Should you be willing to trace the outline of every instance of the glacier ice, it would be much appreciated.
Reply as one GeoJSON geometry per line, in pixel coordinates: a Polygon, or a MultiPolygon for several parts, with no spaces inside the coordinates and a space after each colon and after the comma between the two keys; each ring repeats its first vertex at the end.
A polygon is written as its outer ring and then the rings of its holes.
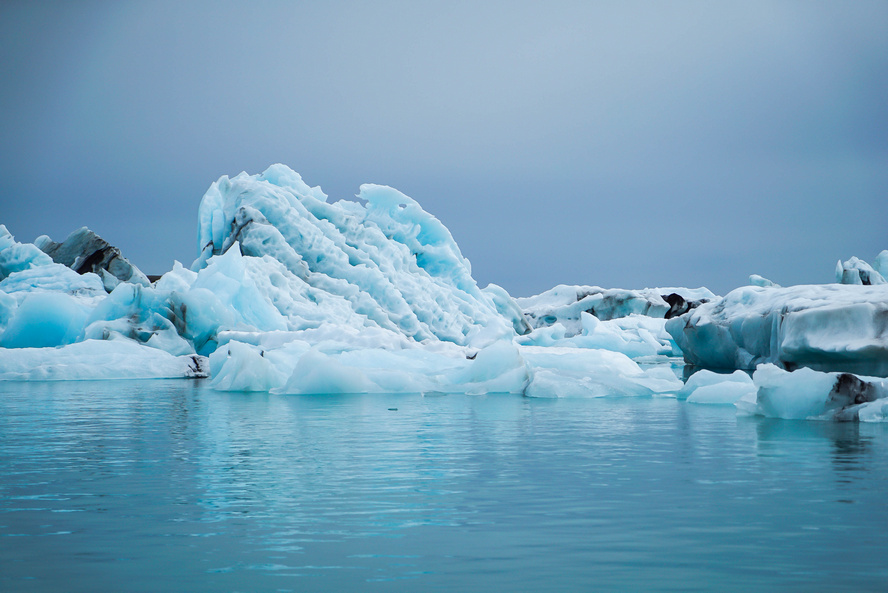
{"type": "Polygon", "coordinates": [[[662,366],[646,369],[622,353],[607,350],[527,346],[522,349],[523,356],[527,360],[532,372],[531,380],[525,391],[526,396],[551,398],[560,397],[652,396],[673,394],[683,385],[669,366],[662,366]]]}
{"type": "Polygon", "coordinates": [[[774,363],[789,369],[804,366],[823,371],[842,371],[870,375],[888,375],[888,284],[868,286],[832,284],[785,287],[746,286],[736,289],[721,299],[704,304],[683,316],[667,321],[666,328],[682,351],[687,363],[711,369],[753,369],[761,363],[774,363]]]}
{"type": "Polygon", "coordinates": [[[848,373],[827,373],[804,368],[789,372],[772,364],[762,364],[752,376],[756,391],[739,400],[736,404],[741,413],[788,419],[803,419],[880,422],[885,420],[888,412],[888,379],[863,377],[848,373]]]}
{"type": "Polygon", "coordinates": [[[657,318],[671,317],[685,312],[717,296],[705,288],[692,289],[684,288],[660,288],[636,290],[616,289],[606,289],[595,286],[560,285],[535,296],[515,299],[533,329],[548,327],[558,323],[565,327],[567,337],[578,335],[582,330],[581,313],[586,312],[603,321],[634,315],[642,315],[657,318]]]}
{"type": "Polygon", "coordinates": [[[750,285],[762,287],[779,287],[779,285],[775,283],[768,279],[756,274],[752,274],[749,278],[750,285]]]}
{"type": "Polygon", "coordinates": [[[500,310],[517,308],[503,304],[501,292],[481,290],[471,275],[470,266],[444,225],[405,195],[388,186],[362,185],[358,197],[365,202],[328,203],[320,188],[309,188],[297,173],[282,165],[274,165],[260,175],[241,174],[233,178],[223,177],[212,185],[199,205],[199,257],[191,268],[199,272],[234,249],[250,259],[250,268],[262,269],[261,273],[244,272],[265,294],[267,302],[279,312],[279,321],[291,330],[309,329],[323,322],[360,327],[379,327],[420,342],[429,338],[479,347],[514,334],[515,319],[505,319],[500,310]]]}
{"type": "MultiPolygon", "coordinates": [[[[761,277],[721,299],[707,289],[665,288],[631,290],[561,285],[533,297],[514,299],[499,285],[480,288],[448,229],[412,199],[385,185],[362,185],[356,201],[329,202],[326,195],[286,166],[274,165],[259,175],[224,176],[210,186],[198,208],[198,257],[189,268],[177,263],[153,284],[115,248],[84,227],[57,244],[43,235],[34,244],[20,243],[0,225],[0,380],[86,379],[208,376],[215,390],[299,394],[345,392],[448,393],[520,393],[534,397],[665,396],[697,403],[734,404],[742,411],[783,417],[816,416],[839,419],[884,420],[887,413],[882,396],[859,404],[830,407],[838,380],[855,385],[846,372],[888,374],[886,326],[888,250],[881,253],[871,266],[854,258],[840,265],[842,281],[856,284],[782,288],[761,277]],[[679,356],[698,366],[735,370],[772,362],[791,370],[801,366],[847,374],[828,377],[761,367],[753,380],[743,371],[727,375],[701,370],[682,383],[679,356]],[[811,397],[829,387],[825,400],[811,397]]],[[[871,391],[883,389],[878,380],[861,378],[871,391]]]]}
{"type": "Polygon", "coordinates": [[[753,380],[746,372],[738,370],[730,374],[720,374],[706,370],[700,370],[693,374],[676,394],[679,399],[684,399],[690,403],[709,404],[734,404],[741,399],[755,393],[756,389],[753,380]]]}
{"type": "Polygon", "coordinates": [[[568,336],[567,328],[559,322],[547,327],[543,327],[516,339],[518,343],[525,345],[602,349],[622,353],[632,358],[665,357],[682,355],[665,328],[665,319],[655,318],[634,314],[610,320],[602,321],[593,315],[584,311],[580,313],[581,330],[578,335],[568,336]]]}
{"type": "Polygon", "coordinates": [[[63,380],[132,379],[181,378],[206,377],[206,360],[197,356],[175,356],[163,351],[146,347],[127,339],[107,340],[86,340],[56,348],[0,348],[0,381],[40,381],[63,380]]]}
{"type": "Polygon", "coordinates": [[[885,266],[888,261],[888,250],[884,250],[876,257],[875,266],[871,266],[866,262],[856,257],[852,257],[848,260],[844,262],[839,260],[836,267],[836,282],[841,284],[864,285],[874,285],[885,284],[886,280],[883,273],[886,272],[885,266]]]}
{"type": "Polygon", "coordinates": [[[84,227],[72,233],[61,243],[54,242],[47,236],[43,235],[35,240],[35,245],[55,262],[65,265],[80,274],[92,272],[101,278],[108,293],[121,282],[126,282],[149,286],[148,278],[142,272],[123,257],[119,249],[113,246],[86,227],[84,227]]]}

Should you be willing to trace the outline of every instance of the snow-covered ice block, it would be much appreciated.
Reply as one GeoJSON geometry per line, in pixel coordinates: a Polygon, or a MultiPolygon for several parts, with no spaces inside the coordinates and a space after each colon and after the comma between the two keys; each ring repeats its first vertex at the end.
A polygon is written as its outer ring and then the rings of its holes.
{"type": "Polygon", "coordinates": [[[746,372],[738,370],[731,374],[720,374],[705,370],[700,370],[692,375],[681,389],[676,394],[679,399],[686,399],[689,403],[710,404],[733,404],[742,398],[756,393],[756,388],[752,379],[746,372]]]}
{"type": "Polygon", "coordinates": [[[762,287],[779,287],[780,285],[775,283],[768,279],[756,274],[752,274],[749,278],[750,285],[762,287]]]}
{"type": "Polygon", "coordinates": [[[644,370],[633,360],[621,353],[604,350],[549,347],[523,346],[520,351],[531,370],[531,380],[524,394],[531,397],[586,397],[670,395],[682,388],[682,383],[667,365],[644,370]]]}
{"type": "Polygon", "coordinates": [[[62,264],[81,274],[92,272],[101,277],[108,293],[121,282],[128,282],[146,286],[150,284],[145,274],[123,257],[119,249],[110,244],[88,228],[84,227],[73,232],[61,243],[54,242],[48,237],[44,235],[35,240],[35,246],[52,258],[54,262],[62,264]]]}
{"type": "Polygon", "coordinates": [[[88,380],[117,379],[192,378],[206,376],[207,360],[198,356],[175,356],[160,350],[140,345],[130,340],[121,339],[108,341],[90,340],[71,344],[58,348],[24,348],[12,349],[0,348],[0,380],[11,381],[88,380]]]}
{"type": "Polygon", "coordinates": [[[18,272],[32,268],[52,264],[52,259],[32,244],[26,244],[18,243],[4,225],[0,225],[0,280],[4,279],[14,272],[18,272]]]}
{"type": "Polygon", "coordinates": [[[671,317],[673,313],[684,312],[716,296],[707,289],[667,288],[648,288],[640,290],[609,289],[593,286],[559,285],[547,291],[535,296],[516,299],[531,327],[536,328],[548,327],[558,323],[565,327],[567,338],[579,334],[582,330],[581,314],[586,312],[603,321],[634,315],[640,315],[658,318],[671,317]]]}
{"type": "Polygon", "coordinates": [[[770,363],[759,366],[753,376],[757,394],[742,398],[736,405],[741,413],[788,419],[796,419],[884,421],[888,398],[888,379],[862,377],[848,373],[825,373],[806,368],[789,372],[770,363]]]}
{"type": "Polygon", "coordinates": [[[480,394],[496,392],[523,393],[529,379],[527,366],[516,346],[509,341],[501,341],[475,352],[468,359],[463,351],[437,351],[416,346],[392,350],[373,348],[336,349],[322,342],[315,346],[300,340],[294,340],[272,349],[230,340],[210,356],[213,387],[220,390],[271,391],[278,393],[296,394],[369,393],[411,393],[434,392],[480,394]]]}
{"type": "MultiPolygon", "coordinates": [[[[842,284],[865,285],[872,285],[885,284],[886,280],[880,272],[866,262],[856,257],[853,257],[844,262],[838,261],[836,268],[836,282],[842,284]]],[[[880,253],[876,260],[880,270],[888,258],[888,250],[880,253]]]]}
{"type": "Polygon", "coordinates": [[[662,356],[679,356],[680,352],[671,337],[665,329],[665,319],[634,314],[624,317],[603,321],[584,311],[580,313],[581,333],[567,338],[567,329],[560,323],[538,329],[515,340],[520,344],[525,345],[602,349],[622,353],[632,358],[638,358],[662,356]]]}
{"type": "Polygon", "coordinates": [[[888,376],[888,285],[863,286],[831,284],[784,287],[763,287],[749,286],[736,289],[721,299],[703,305],[683,316],[669,320],[665,327],[678,345],[688,363],[710,369],[753,369],[760,363],[775,363],[789,369],[804,366],[824,371],[845,371],[859,374],[888,376]]]}

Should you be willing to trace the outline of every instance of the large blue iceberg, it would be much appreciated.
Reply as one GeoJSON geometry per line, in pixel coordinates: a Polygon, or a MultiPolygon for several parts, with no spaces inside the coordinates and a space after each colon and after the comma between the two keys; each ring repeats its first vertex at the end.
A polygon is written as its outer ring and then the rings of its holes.
{"type": "MultiPolygon", "coordinates": [[[[685,363],[733,370],[770,362],[782,366],[788,377],[796,366],[813,366],[824,372],[888,369],[888,339],[883,321],[888,287],[883,277],[887,254],[871,266],[855,258],[836,271],[844,285],[781,288],[762,278],[722,299],[704,288],[605,289],[593,286],[559,286],[534,297],[515,299],[496,284],[481,288],[447,228],[412,199],[388,186],[362,185],[356,201],[329,202],[326,195],[285,165],[274,165],[261,174],[223,177],[209,187],[199,206],[197,258],[189,268],[179,264],[153,282],[111,246],[84,227],[59,244],[44,235],[31,244],[19,243],[0,225],[0,380],[42,380],[174,377],[209,377],[215,390],[290,393],[395,392],[436,393],[517,393],[536,397],[669,396],[695,403],[732,404],[753,414],[782,408],[754,403],[760,393],[792,393],[792,389],[774,390],[745,374],[699,373],[685,384],[680,378],[685,363]]],[[[881,407],[871,405],[855,419],[882,419],[881,407]]],[[[860,380],[869,394],[883,394],[882,383],[860,380]]]]}

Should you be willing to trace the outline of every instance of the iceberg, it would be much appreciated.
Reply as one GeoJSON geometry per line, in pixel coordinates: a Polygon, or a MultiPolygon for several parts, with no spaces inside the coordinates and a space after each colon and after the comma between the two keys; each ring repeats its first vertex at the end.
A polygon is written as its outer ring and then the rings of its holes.
{"type": "MultiPolygon", "coordinates": [[[[556,314],[572,331],[557,323],[532,325],[535,315],[496,284],[481,289],[447,228],[410,198],[387,186],[362,185],[357,201],[329,202],[320,188],[307,186],[296,172],[276,164],[260,175],[222,176],[204,195],[198,211],[198,257],[188,269],[179,263],[152,284],[112,246],[84,227],[59,244],[43,236],[33,245],[17,243],[4,227],[0,236],[0,379],[72,379],[210,376],[213,388],[228,391],[267,391],[296,394],[345,392],[520,393],[544,397],[671,394],[682,386],[671,368],[643,368],[631,359],[675,355],[677,349],[662,325],[671,308],[715,296],[704,290],[672,295],[676,290],[621,291],[585,288],[586,296],[573,295],[573,309],[555,303],[556,314]]],[[[551,307],[559,289],[524,302],[551,307]]]]}
{"type": "Polygon", "coordinates": [[[212,185],[200,203],[198,242],[200,255],[191,268],[200,274],[234,250],[247,261],[224,263],[236,281],[247,280],[257,293],[248,299],[233,286],[224,289],[237,311],[244,311],[248,301],[263,303],[259,329],[307,330],[326,323],[352,327],[380,328],[418,342],[429,339],[481,347],[515,334],[515,328],[524,324],[502,289],[481,290],[471,275],[471,268],[445,226],[410,198],[391,187],[363,184],[357,197],[365,203],[348,201],[330,203],[319,187],[310,188],[297,173],[282,165],[274,165],[260,175],[241,174],[229,179],[226,175],[212,185]],[[242,264],[243,272],[232,269],[242,264]],[[502,313],[513,312],[511,318],[502,313]]]}
{"type": "Polygon", "coordinates": [[[87,340],[56,348],[0,348],[0,381],[37,381],[182,378],[206,378],[206,360],[198,356],[175,356],[163,351],[142,346],[132,340],[116,339],[112,340],[87,340]]]}
{"type": "Polygon", "coordinates": [[[863,377],[848,373],[826,373],[804,368],[790,372],[771,364],[763,364],[752,375],[756,391],[740,399],[736,404],[740,413],[787,419],[800,419],[879,422],[888,420],[888,379],[863,377]]]}
{"type": "Polygon", "coordinates": [[[680,350],[665,329],[665,319],[654,318],[635,314],[631,314],[625,317],[603,321],[583,310],[580,320],[582,328],[578,335],[568,336],[568,329],[560,323],[538,329],[526,335],[516,338],[517,343],[524,345],[556,347],[601,349],[622,353],[634,359],[681,356],[680,350]]]}
{"type": "Polygon", "coordinates": [[[886,280],[884,276],[888,273],[888,250],[884,250],[877,256],[873,266],[855,256],[844,262],[838,261],[836,269],[836,282],[842,284],[865,285],[873,285],[886,284],[886,280]]]}
{"type": "Polygon", "coordinates": [[[690,403],[705,404],[734,404],[738,401],[755,393],[757,389],[752,379],[746,372],[738,370],[731,374],[720,374],[706,370],[701,370],[690,376],[683,387],[676,394],[679,399],[684,399],[690,403]]]}
{"type": "MultiPolygon", "coordinates": [[[[801,366],[866,375],[888,374],[888,284],[881,282],[888,266],[888,250],[879,255],[872,266],[853,258],[841,266],[844,284],[783,288],[754,275],[750,285],[719,298],[706,288],[605,289],[597,286],[561,285],[535,296],[515,299],[499,285],[477,286],[469,264],[446,227],[411,198],[388,186],[362,184],[356,200],[331,202],[319,187],[311,187],[291,168],[275,164],[259,175],[223,176],[209,187],[198,207],[197,258],[187,267],[178,262],[153,283],[115,248],[84,226],[59,244],[42,235],[32,244],[20,243],[0,225],[0,380],[35,380],[206,377],[220,391],[261,391],[285,394],[360,393],[512,393],[535,397],[593,397],[614,396],[676,397],[692,403],[731,404],[782,417],[831,413],[829,400],[798,404],[796,383],[808,385],[808,372],[786,378],[763,366],[753,379],[741,371],[727,376],[701,370],[684,383],[678,378],[684,362],[714,369],[750,369],[771,362],[791,371],[801,366]]],[[[851,411],[842,403],[840,418],[884,418],[878,397],[851,411]]],[[[811,380],[812,393],[832,393],[837,377],[811,380]]],[[[879,394],[883,384],[860,378],[879,394]]]]}
{"type": "Polygon", "coordinates": [[[595,286],[560,285],[535,296],[515,299],[533,329],[551,326],[558,323],[565,327],[568,337],[578,335],[582,330],[581,314],[585,312],[604,321],[635,315],[641,315],[656,318],[670,318],[684,313],[717,296],[705,288],[692,289],[684,288],[648,288],[639,290],[607,289],[595,286]]]}
{"type": "Polygon", "coordinates": [[[768,279],[756,274],[752,274],[749,278],[749,284],[754,286],[765,287],[779,287],[780,285],[775,283],[768,279]]]}
{"type": "Polygon", "coordinates": [[[635,361],[621,353],[607,350],[527,346],[521,352],[531,368],[531,380],[524,392],[526,396],[547,398],[576,397],[582,398],[616,396],[672,396],[682,385],[670,366],[660,366],[644,369],[635,361]]]}
{"type": "Polygon", "coordinates": [[[721,299],[704,304],[684,315],[667,321],[666,328],[681,350],[687,363],[709,369],[755,369],[759,364],[772,363],[789,370],[803,366],[822,371],[840,371],[869,375],[887,376],[888,369],[888,285],[851,285],[833,284],[785,287],[749,286],[736,289],[721,299]]]}
{"type": "Polygon", "coordinates": [[[661,357],[681,356],[680,350],[665,328],[666,320],[686,312],[717,297],[706,288],[660,288],[635,290],[617,289],[605,289],[595,286],[580,286],[560,285],[536,296],[515,299],[532,331],[517,339],[519,344],[539,346],[603,349],[622,353],[634,359],[661,357]]]}
{"type": "Polygon", "coordinates": [[[108,293],[121,282],[126,282],[149,286],[149,280],[142,272],[123,257],[119,249],[113,246],[85,226],[69,235],[63,243],[53,242],[46,234],[37,238],[34,245],[49,256],[54,262],[65,265],[80,274],[92,272],[101,278],[108,293]]]}

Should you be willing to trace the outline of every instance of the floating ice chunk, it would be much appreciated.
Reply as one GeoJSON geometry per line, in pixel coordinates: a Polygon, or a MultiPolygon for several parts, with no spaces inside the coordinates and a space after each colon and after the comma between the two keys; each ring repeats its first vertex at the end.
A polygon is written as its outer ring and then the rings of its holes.
{"type": "Polygon", "coordinates": [[[701,367],[715,369],[753,369],[759,364],[770,362],[789,368],[804,366],[826,371],[844,371],[870,375],[888,375],[888,326],[884,321],[888,316],[888,285],[860,286],[831,284],[785,287],[744,287],[734,290],[722,299],[702,305],[684,316],[669,320],[665,326],[682,351],[687,362],[701,367]]]}
{"type": "MultiPolygon", "coordinates": [[[[886,284],[886,281],[882,274],[871,266],[866,262],[856,257],[853,257],[843,263],[840,259],[836,268],[836,282],[841,284],[862,285],[875,285],[886,284]]],[[[880,270],[888,256],[883,257],[884,250],[877,258],[880,270]]]]}
{"type": "Polygon", "coordinates": [[[525,391],[526,396],[537,397],[592,397],[615,396],[646,396],[675,393],[683,386],[669,368],[653,369],[646,371],[624,354],[605,350],[526,346],[521,348],[522,355],[531,368],[531,381],[525,391]]]}
{"type": "Polygon", "coordinates": [[[532,328],[547,327],[559,322],[566,328],[568,338],[582,331],[581,313],[586,312],[601,320],[610,320],[635,314],[664,319],[671,310],[675,313],[684,312],[716,296],[707,289],[661,288],[637,290],[605,289],[594,286],[576,286],[560,285],[536,296],[516,299],[532,328]],[[667,301],[665,297],[672,297],[672,302],[667,301]]]}
{"type": "Polygon", "coordinates": [[[829,400],[829,394],[835,383],[835,376],[804,368],[791,373],[771,364],[759,366],[754,375],[754,379],[757,390],[757,412],[761,415],[789,419],[802,419],[822,415],[829,400]]]}
{"type": "Polygon", "coordinates": [[[750,285],[762,287],[778,287],[779,285],[775,283],[768,279],[756,274],[752,274],[749,278],[750,285]]]}
{"type": "Polygon", "coordinates": [[[111,341],[89,340],[75,343],[59,348],[32,348],[10,349],[0,348],[0,380],[40,381],[59,380],[138,379],[204,377],[206,373],[207,360],[198,356],[175,356],[160,350],[142,346],[131,340],[120,339],[111,341]]]}
{"type": "Polygon", "coordinates": [[[888,421],[888,398],[883,398],[860,405],[857,410],[858,420],[861,422],[884,422],[888,421]]]}
{"type": "Polygon", "coordinates": [[[756,393],[756,388],[752,378],[746,373],[739,370],[730,375],[718,374],[704,369],[693,374],[677,393],[678,399],[686,399],[689,403],[712,404],[733,404],[742,398],[756,393]]]}
{"type": "Polygon", "coordinates": [[[580,320],[582,327],[580,335],[565,337],[568,330],[560,323],[537,329],[527,335],[517,338],[517,343],[525,345],[603,349],[622,353],[632,358],[680,355],[675,344],[665,329],[665,319],[655,318],[632,314],[628,316],[606,321],[602,321],[587,312],[581,312],[580,320]]]}
{"type": "Polygon", "coordinates": [[[523,393],[529,381],[529,373],[526,363],[517,346],[510,341],[502,340],[478,351],[467,366],[448,377],[445,388],[469,394],[499,393],[523,393]]]}
{"type": "Polygon", "coordinates": [[[805,368],[790,372],[771,364],[759,366],[752,377],[757,389],[755,401],[748,397],[738,402],[738,409],[743,412],[786,419],[816,419],[882,421],[885,399],[888,395],[888,379],[861,377],[848,373],[824,373],[805,368]]]}
{"type": "Polygon", "coordinates": [[[265,357],[265,352],[258,348],[232,340],[224,346],[217,349],[209,358],[212,377],[211,385],[215,388],[222,391],[268,391],[281,386],[286,382],[287,376],[270,359],[265,357]]]}

